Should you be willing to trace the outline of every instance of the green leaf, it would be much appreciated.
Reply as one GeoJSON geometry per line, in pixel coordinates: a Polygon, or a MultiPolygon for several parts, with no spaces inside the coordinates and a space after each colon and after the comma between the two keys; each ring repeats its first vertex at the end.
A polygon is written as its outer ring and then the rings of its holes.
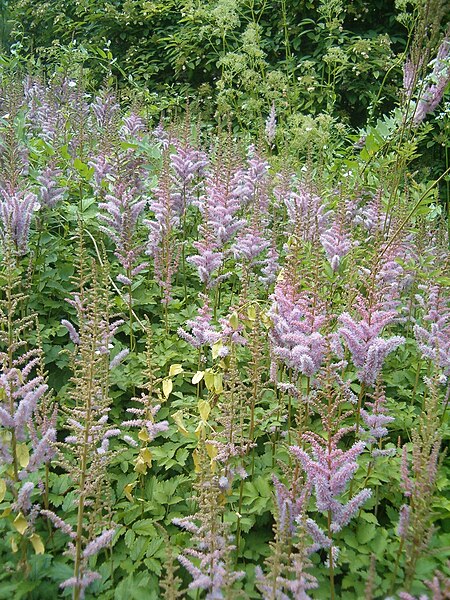
{"type": "Polygon", "coordinates": [[[356,533],[359,544],[365,544],[374,538],[376,531],[376,527],[373,523],[369,523],[360,523],[357,528],[357,533],[356,533]]]}
{"type": "Polygon", "coordinates": [[[152,520],[150,519],[143,519],[134,523],[132,527],[133,531],[138,535],[145,536],[156,536],[157,532],[152,520]]]}

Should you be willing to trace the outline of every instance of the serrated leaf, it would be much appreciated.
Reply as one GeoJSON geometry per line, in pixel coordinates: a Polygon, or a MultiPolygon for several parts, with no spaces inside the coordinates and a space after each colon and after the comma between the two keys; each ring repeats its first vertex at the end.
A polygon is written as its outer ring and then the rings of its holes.
{"type": "Polygon", "coordinates": [[[170,396],[170,394],[172,391],[173,387],[173,383],[171,379],[164,379],[162,385],[163,394],[166,399],[170,396]]]}
{"type": "Polygon", "coordinates": [[[375,524],[365,522],[358,525],[356,534],[358,542],[361,544],[367,544],[374,537],[376,532],[376,528],[375,524]]]}
{"type": "Polygon", "coordinates": [[[126,533],[124,538],[125,544],[127,548],[131,548],[134,543],[136,536],[135,532],[133,530],[129,529],[126,533]]]}
{"type": "Polygon", "coordinates": [[[204,371],[197,371],[195,375],[193,376],[192,380],[192,384],[197,384],[203,379],[204,375],[204,371]]]}
{"type": "Polygon", "coordinates": [[[173,377],[183,372],[183,368],[181,364],[172,364],[169,370],[169,377],[173,377]]]}
{"type": "Polygon", "coordinates": [[[138,535],[145,536],[156,536],[157,532],[152,520],[150,519],[143,519],[134,523],[132,527],[133,531],[138,535]]]}
{"type": "Polygon", "coordinates": [[[22,535],[23,535],[28,527],[28,523],[21,511],[14,520],[13,525],[18,532],[22,535]]]}
{"type": "Polygon", "coordinates": [[[45,550],[45,548],[41,538],[38,534],[34,533],[30,536],[30,540],[33,546],[34,550],[36,554],[44,554],[45,550]]]}

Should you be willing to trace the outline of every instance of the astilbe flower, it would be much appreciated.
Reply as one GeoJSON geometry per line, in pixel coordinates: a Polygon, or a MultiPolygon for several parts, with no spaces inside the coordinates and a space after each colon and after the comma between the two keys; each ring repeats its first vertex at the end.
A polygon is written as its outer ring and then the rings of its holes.
{"type": "Polygon", "coordinates": [[[231,250],[235,258],[243,262],[250,268],[263,263],[263,260],[256,260],[271,244],[270,240],[266,238],[266,234],[268,222],[267,214],[269,201],[268,190],[268,163],[255,153],[248,161],[249,166],[247,177],[248,182],[247,186],[250,193],[248,197],[247,205],[247,209],[250,213],[248,222],[238,234],[231,250]]]}
{"type": "Polygon", "coordinates": [[[406,98],[411,98],[413,92],[418,80],[419,74],[423,66],[423,57],[419,56],[414,58],[408,57],[405,62],[403,66],[403,88],[406,98]]]}
{"type": "Polygon", "coordinates": [[[236,235],[238,231],[246,223],[245,219],[238,218],[238,214],[242,207],[241,198],[236,192],[236,190],[231,186],[229,173],[220,171],[217,166],[215,172],[209,174],[206,179],[205,186],[205,194],[201,197],[197,203],[204,218],[204,222],[213,234],[219,250],[236,235]]]}
{"type": "Polygon", "coordinates": [[[308,572],[312,566],[310,555],[318,550],[330,548],[332,542],[312,519],[308,518],[306,513],[308,501],[310,496],[310,488],[294,476],[290,489],[274,476],[275,498],[275,524],[274,528],[275,540],[271,544],[271,552],[269,558],[265,562],[267,572],[265,575],[259,565],[255,570],[257,586],[264,600],[311,600],[307,592],[318,587],[318,579],[308,572]]]}
{"type": "Polygon", "coordinates": [[[420,289],[426,290],[427,294],[426,301],[419,295],[415,297],[427,311],[424,316],[422,325],[416,324],[414,327],[414,333],[420,351],[423,357],[431,360],[433,365],[442,369],[442,373],[445,379],[450,376],[450,301],[443,287],[439,285],[433,285],[431,286],[420,286],[420,289]]]}
{"type": "Polygon", "coordinates": [[[339,222],[334,222],[332,226],[320,235],[320,240],[325,252],[328,260],[333,270],[336,271],[339,267],[341,261],[348,253],[351,249],[353,244],[347,233],[339,222]]]}
{"type": "Polygon", "coordinates": [[[433,523],[433,501],[438,473],[440,448],[442,443],[442,435],[440,429],[440,419],[438,385],[437,379],[431,379],[429,383],[429,387],[424,403],[424,407],[417,425],[411,432],[412,442],[412,460],[409,462],[408,447],[404,444],[402,455],[400,474],[400,484],[406,500],[400,509],[398,533],[405,551],[405,581],[410,584],[414,576],[418,559],[428,546],[434,530],[433,523]]]}
{"type": "Polygon", "coordinates": [[[234,583],[245,576],[244,572],[234,570],[232,564],[232,553],[235,547],[232,543],[226,522],[222,521],[223,506],[221,500],[223,492],[219,484],[219,478],[211,473],[207,456],[204,461],[196,488],[197,492],[198,512],[191,517],[172,519],[173,523],[190,533],[195,547],[187,548],[178,557],[178,561],[188,572],[193,579],[187,588],[193,590],[202,590],[206,591],[205,600],[219,600],[226,597],[232,597],[234,583]]]}
{"type": "MultiPolygon", "coordinates": [[[[216,165],[216,169],[208,174],[205,181],[205,192],[193,203],[198,206],[204,220],[198,230],[203,238],[193,244],[199,254],[187,257],[187,261],[197,267],[199,279],[209,288],[217,285],[227,277],[227,272],[214,277],[214,272],[219,271],[223,264],[227,254],[227,245],[235,237],[238,232],[246,223],[245,219],[239,218],[238,214],[243,207],[244,198],[238,190],[241,184],[236,177],[236,171],[233,175],[229,168],[221,170],[216,165]]],[[[250,194],[252,190],[246,190],[250,194]]]]}
{"type": "Polygon", "coordinates": [[[216,250],[218,246],[214,239],[213,234],[206,228],[202,227],[199,229],[203,232],[204,237],[201,241],[193,242],[194,248],[198,251],[197,255],[187,257],[187,262],[195,266],[197,269],[198,276],[201,282],[205,284],[206,288],[210,289],[225,279],[228,275],[224,274],[216,276],[214,275],[222,266],[224,258],[224,253],[216,250]]]}
{"type": "Polygon", "coordinates": [[[129,407],[125,410],[129,415],[133,415],[133,418],[123,421],[121,427],[140,427],[139,439],[147,443],[152,442],[158,435],[168,429],[168,420],[156,422],[155,418],[160,409],[160,404],[155,402],[156,388],[157,381],[155,377],[155,368],[153,364],[153,355],[151,330],[148,321],[146,324],[146,367],[143,373],[146,381],[144,387],[146,392],[141,393],[140,397],[135,397],[131,400],[141,405],[138,407],[129,407]]]}
{"type": "Polygon", "coordinates": [[[15,190],[11,188],[0,187],[0,236],[4,246],[7,236],[14,245],[14,250],[17,255],[22,256],[28,252],[28,243],[32,218],[34,213],[40,208],[36,195],[30,192],[26,191],[15,190]]]}
{"type": "Polygon", "coordinates": [[[66,553],[75,560],[73,576],[61,583],[61,588],[74,587],[74,598],[83,598],[87,586],[100,577],[98,573],[90,570],[88,564],[91,556],[110,544],[115,528],[111,521],[111,512],[104,494],[104,485],[108,466],[115,453],[110,447],[111,440],[121,435],[121,429],[110,423],[109,418],[111,399],[109,389],[109,368],[113,346],[113,337],[123,320],[110,317],[111,298],[108,288],[108,273],[106,267],[99,268],[93,263],[88,263],[81,237],[77,256],[78,266],[78,290],[68,302],[75,308],[78,327],[74,329],[79,337],[70,356],[70,365],[72,372],[71,383],[68,393],[70,401],[61,410],[64,420],[64,428],[68,433],[63,440],[56,443],[59,465],[70,473],[73,489],[77,491],[73,501],[77,514],[77,527],[75,533],[71,526],[49,511],[45,513],[55,525],[67,533],[71,539],[66,553]]]}
{"type": "Polygon", "coordinates": [[[63,123],[63,117],[64,111],[55,105],[52,84],[50,84],[46,87],[41,82],[27,78],[25,81],[24,92],[25,98],[28,108],[26,115],[27,122],[33,133],[38,134],[41,138],[50,143],[55,143],[59,134],[64,130],[63,123]]]}
{"type": "Polygon", "coordinates": [[[2,351],[0,358],[2,365],[2,370],[0,376],[0,384],[5,399],[0,405],[0,421],[3,427],[13,430],[18,441],[26,440],[26,430],[40,399],[44,395],[48,388],[41,376],[29,377],[41,358],[39,351],[31,350],[17,356],[10,365],[8,357],[2,351]]]}
{"type": "Polygon", "coordinates": [[[136,264],[143,248],[134,241],[139,218],[146,207],[147,201],[139,198],[133,188],[126,188],[124,184],[118,183],[110,187],[110,193],[105,196],[105,201],[98,204],[100,208],[108,214],[99,213],[99,219],[106,225],[99,227],[114,241],[116,248],[115,254],[127,275],[120,275],[120,281],[127,285],[131,285],[133,277],[147,267],[147,263],[136,264]]]}
{"type": "Polygon", "coordinates": [[[397,243],[391,244],[387,250],[385,243],[381,244],[380,250],[381,258],[377,259],[376,273],[374,280],[377,293],[377,297],[387,309],[393,309],[401,306],[401,295],[403,291],[408,289],[414,279],[414,268],[412,269],[400,264],[401,262],[405,263],[408,258],[411,258],[411,245],[408,239],[397,243]]]}
{"type": "Polygon", "coordinates": [[[152,132],[153,137],[163,150],[167,150],[170,145],[171,141],[171,136],[169,132],[164,127],[163,123],[161,121],[156,128],[152,132]]]}
{"type": "Polygon", "coordinates": [[[0,300],[0,468],[6,481],[7,487],[14,497],[10,507],[22,517],[26,516],[26,538],[34,534],[36,520],[39,514],[39,505],[32,501],[36,486],[42,487],[39,470],[53,457],[53,444],[56,438],[55,422],[57,413],[50,414],[48,388],[43,369],[44,356],[39,344],[34,348],[29,346],[28,334],[34,329],[36,315],[21,315],[27,300],[26,296],[19,292],[21,281],[15,270],[15,263],[12,249],[7,245],[4,250],[3,263],[4,271],[1,275],[0,283],[4,292],[4,298],[0,300]],[[28,459],[24,464],[23,457],[24,450],[28,455],[28,459]]]}
{"type": "Polygon", "coordinates": [[[244,232],[237,237],[232,249],[233,254],[235,258],[247,261],[251,267],[255,263],[255,259],[263,253],[270,245],[270,241],[266,240],[261,233],[260,228],[257,223],[255,223],[244,230],[244,232]]]}
{"type": "Polygon", "coordinates": [[[368,429],[366,433],[368,437],[368,443],[373,443],[388,435],[388,430],[385,426],[395,421],[395,418],[387,414],[385,391],[382,385],[378,380],[374,394],[371,397],[373,401],[371,402],[366,401],[365,406],[371,409],[371,413],[364,408],[359,409],[362,420],[368,429]]]}
{"type": "Polygon", "coordinates": [[[194,148],[187,143],[183,144],[179,142],[175,144],[175,151],[170,154],[170,166],[171,192],[172,202],[175,212],[181,216],[185,213],[186,209],[201,192],[202,181],[201,179],[205,174],[208,163],[207,155],[202,151],[194,148]]]}
{"type": "Polygon", "coordinates": [[[51,166],[47,166],[36,179],[40,185],[39,190],[39,199],[42,205],[52,208],[63,198],[67,188],[65,187],[58,187],[58,179],[62,174],[62,170],[51,166]]]}
{"type": "Polygon", "coordinates": [[[269,115],[266,120],[265,125],[265,133],[267,141],[270,147],[273,147],[273,143],[275,139],[276,133],[277,123],[275,103],[273,101],[269,115]]]}
{"type": "Polygon", "coordinates": [[[212,310],[209,304],[209,299],[205,294],[200,294],[200,298],[203,302],[203,306],[198,310],[198,314],[194,319],[186,321],[186,327],[192,329],[190,333],[186,332],[183,328],[178,328],[178,335],[190,344],[195,348],[200,348],[204,346],[213,346],[220,338],[220,334],[212,324],[212,310]]]}
{"type": "Polygon", "coordinates": [[[447,33],[440,46],[437,53],[432,72],[428,78],[429,83],[420,94],[413,117],[413,124],[418,125],[424,120],[427,115],[433,112],[441,101],[447,86],[450,81],[450,62],[449,58],[450,50],[450,33],[447,33]]]}
{"type": "MultiPolygon", "coordinates": [[[[14,480],[24,479],[26,475],[18,472],[17,448],[16,443],[28,441],[35,414],[48,389],[44,376],[39,371],[42,365],[43,356],[40,348],[25,349],[27,345],[23,337],[23,333],[32,329],[34,324],[34,315],[19,317],[19,311],[27,297],[18,292],[19,281],[14,276],[14,263],[11,251],[7,246],[3,259],[7,275],[2,283],[6,291],[7,299],[0,301],[0,322],[2,326],[0,333],[0,425],[3,430],[11,432],[12,446],[8,437],[0,436],[0,457],[3,462],[14,465],[14,480]]],[[[55,435],[54,427],[49,427],[46,443],[36,454],[32,454],[30,459],[37,468],[44,462],[48,448],[55,435]]]]}
{"type": "Polygon", "coordinates": [[[339,440],[348,432],[348,428],[344,428],[333,435],[329,440],[325,440],[317,434],[310,432],[303,434],[302,439],[311,445],[312,451],[312,456],[305,450],[297,446],[291,446],[290,450],[294,457],[298,459],[307,475],[309,481],[315,488],[316,504],[318,511],[330,514],[330,531],[336,533],[346,526],[361,507],[371,496],[371,489],[365,488],[345,503],[340,500],[348,484],[358,468],[357,457],[365,450],[365,443],[361,441],[355,443],[349,450],[345,451],[338,448],[339,440]]]}
{"type": "Polygon", "coordinates": [[[144,219],[144,224],[149,228],[149,232],[146,253],[153,258],[155,278],[162,291],[162,302],[167,305],[171,299],[172,277],[177,268],[179,257],[179,250],[176,235],[180,222],[180,216],[174,205],[170,190],[170,177],[167,160],[165,160],[158,187],[152,191],[153,198],[149,199],[149,206],[154,215],[154,219],[144,219]]]}
{"type": "Polygon", "coordinates": [[[266,258],[262,261],[263,265],[261,269],[261,274],[258,279],[262,283],[267,286],[272,285],[277,280],[277,276],[279,275],[281,267],[279,260],[279,254],[276,247],[273,241],[269,246],[266,258]]]}
{"type": "Polygon", "coordinates": [[[386,218],[386,213],[382,210],[381,197],[382,193],[380,189],[376,194],[371,194],[368,199],[366,198],[359,198],[357,203],[347,204],[347,208],[350,214],[348,216],[351,222],[355,226],[360,226],[367,231],[375,235],[382,231],[386,218]]]}
{"type": "Polygon", "coordinates": [[[135,139],[140,139],[143,137],[147,130],[144,120],[138,114],[132,113],[128,116],[123,118],[123,123],[119,130],[119,135],[122,140],[126,140],[130,138],[135,139]]]}
{"type": "Polygon", "coordinates": [[[285,274],[283,278],[276,284],[274,293],[271,297],[272,305],[269,314],[273,324],[270,335],[272,355],[286,364],[297,372],[307,376],[312,376],[319,370],[324,357],[326,346],[325,336],[319,332],[328,319],[319,301],[307,292],[297,293],[285,274]]]}
{"type": "Polygon", "coordinates": [[[269,184],[269,170],[270,166],[267,160],[263,158],[254,145],[250,145],[247,150],[247,158],[245,167],[238,168],[235,172],[231,174],[230,185],[230,195],[238,200],[241,207],[250,207],[256,205],[260,213],[267,213],[269,198],[268,190],[269,184]]]}
{"type": "Polygon", "coordinates": [[[95,116],[96,122],[99,128],[104,128],[113,123],[119,112],[120,107],[114,94],[109,91],[104,91],[102,94],[97,96],[90,106],[93,114],[95,116]]]}
{"type": "Polygon", "coordinates": [[[300,182],[292,178],[291,187],[287,193],[284,187],[274,189],[274,194],[278,201],[283,201],[286,206],[289,219],[289,229],[302,239],[306,241],[311,241],[316,239],[325,232],[328,226],[330,216],[330,212],[326,207],[322,199],[312,190],[310,185],[304,182],[300,182]]]}
{"type": "Polygon", "coordinates": [[[62,174],[62,170],[52,165],[49,165],[43,169],[36,179],[40,185],[38,195],[41,204],[50,208],[53,208],[63,197],[67,190],[67,187],[58,187],[58,180],[62,174]]]}
{"type": "Polygon", "coordinates": [[[386,339],[380,337],[384,327],[395,321],[398,316],[395,310],[383,310],[383,307],[371,306],[361,295],[355,302],[360,319],[357,321],[346,312],[342,313],[338,319],[342,326],[337,330],[344,339],[351,354],[354,365],[358,368],[358,376],[361,382],[369,386],[374,384],[380,372],[386,356],[405,342],[404,338],[400,336],[395,336],[386,339]]]}
{"type": "Polygon", "coordinates": [[[219,319],[220,329],[220,339],[222,343],[222,346],[219,350],[219,356],[225,356],[228,354],[230,345],[240,345],[242,346],[247,344],[247,340],[243,335],[244,331],[243,316],[239,314],[239,309],[235,310],[230,306],[230,311],[227,316],[219,319]]]}
{"type": "Polygon", "coordinates": [[[89,166],[94,169],[93,178],[93,187],[96,194],[100,194],[104,192],[103,183],[106,179],[113,180],[116,178],[114,176],[115,172],[113,161],[106,154],[102,153],[97,156],[92,158],[88,162],[89,166]]]}

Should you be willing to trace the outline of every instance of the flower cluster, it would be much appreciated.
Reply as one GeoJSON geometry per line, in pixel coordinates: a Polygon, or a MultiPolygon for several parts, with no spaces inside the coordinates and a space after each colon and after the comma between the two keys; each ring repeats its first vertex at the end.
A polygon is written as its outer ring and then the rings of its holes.
{"type": "Polygon", "coordinates": [[[396,320],[398,316],[396,311],[371,306],[360,296],[355,303],[360,319],[356,320],[347,312],[340,314],[339,321],[342,325],[339,329],[339,334],[343,337],[352,356],[353,363],[359,368],[358,375],[360,381],[370,386],[374,384],[380,372],[386,356],[406,341],[402,336],[395,336],[386,339],[379,336],[386,326],[396,320]]]}
{"type": "Polygon", "coordinates": [[[357,457],[364,451],[365,443],[360,441],[355,443],[349,450],[345,451],[338,448],[338,443],[344,434],[348,433],[348,429],[342,429],[328,441],[311,432],[304,434],[301,438],[312,446],[312,456],[305,450],[298,446],[291,446],[290,450],[293,455],[301,464],[315,490],[317,509],[321,512],[330,514],[331,519],[330,528],[331,532],[337,532],[347,525],[360,508],[371,497],[371,490],[366,487],[344,504],[340,499],[348,484],[358,468],[357,457]]]}
{"type": "Polygon", "coordinates": [[[320,302],[314,302],[312,294],[302,293],[296,293],[290,282],[284,276],[276,285],[274,293],[271,298],[273,303],[269,315],[273,324],[271,332],[271,345],[272,353],[275,358],[280,359],[289,367],[293,368],[297,372],[310,377],[318,371],[322,363],[326,347],[326,338],[320,331],[326,322],[327,318],[320,306],[320,302]]]}

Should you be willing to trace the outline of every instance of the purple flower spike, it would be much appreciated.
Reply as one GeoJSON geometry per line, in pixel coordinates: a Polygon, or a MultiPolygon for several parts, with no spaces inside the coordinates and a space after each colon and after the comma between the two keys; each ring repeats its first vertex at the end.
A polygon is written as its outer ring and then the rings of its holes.
{"type": "Polygon", "coordinates": [[[36,195],[30,192],[17,191],[0,187],[0,236],[3,242],[9,237],[14,246],[15,252],[20,256],[25,255],[28,251],[28,242],[32,217],[35,211],[39,210],[40,206],[37,200],[36,195]]]}
{"type": "Polygon", "coordinates": [[[368,308],[364,299],[360,297],[356,305],[361,318],[358,322],[346,312],[342,314],[338,319],[343,326],[339,328],[339,332],[346,342],[352,356],[353,363],[359,368],[358,375],[361,381],[367,385],[373,385],[379,374],[386,356],[399,346],[404,343],[405,339],[399,335],[386,339],[379,337],[384,327],[398,318],[397,311],[368,308]]]}
{"type": "Polygon", "coordinates": [[[310,443],[312,448],[312,455],[298,446],[291,446],[289,451],[298,459],[307,475],[309,482],[314,486],[316,498],[317,509],[324,513],[331,512],[331,530],[338,533],[352,518],[364,503],[371,495],[371,490],[367,488],[363,489],[346,503],[342,503],[340,499],[358,467],[356,459],[363,451],[366,443],[360,441],[355,443],[348,451],[340,450],[337,445],[341,436],[340,432],[331,437],[331,443],[310,431],[302,436],[305,441],[310,443]]]}

